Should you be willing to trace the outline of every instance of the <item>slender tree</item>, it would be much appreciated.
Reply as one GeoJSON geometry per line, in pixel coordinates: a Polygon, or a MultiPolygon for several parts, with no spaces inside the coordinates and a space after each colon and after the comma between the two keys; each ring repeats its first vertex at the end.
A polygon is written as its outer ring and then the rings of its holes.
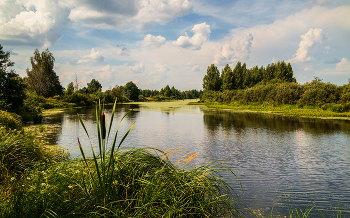
{"type": "Polygon", "coordinates": [[[229,65],[228,66],[227,64],[223,70],[223,84],[222,89],[223,91],[227,90],[231,90],[235,89],[235,80],[232,69],[231,69],[229,65]]]}
{"type": "Polygon", "coordinates": [[[54,70],[53,71],[55,58],[54,58],[52,53],[47,49],[40,54],[39,50],[37,48],[34,52],[34,57],[31,57],[30,60],[32,68],[31,70],[27,69],[27,79],[26,81],[28,85],[29,90],[35,91],[38,95],[46,97],[50,97],[63,94],[64,89],[60,83],[59,78],[54,70]]]}
{"type": "Polygon", "coordinates": [[[207,91],[210,90],[216,91],[220,91],[222,82],[220,77],[220,73],[217,67],[213,64],[207,68],[207,74],[204,76],[203,81],[203,89],[207,91]]]}

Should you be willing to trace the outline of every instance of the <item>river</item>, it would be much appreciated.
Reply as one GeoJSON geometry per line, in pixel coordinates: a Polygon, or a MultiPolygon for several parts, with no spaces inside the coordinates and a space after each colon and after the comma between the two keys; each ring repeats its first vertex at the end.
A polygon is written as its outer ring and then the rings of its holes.
{"type": "MultiPolygon", "coordinates": [[[[135,125],[121,147],[148,146],[165,150],[182,146],[179,155],[174,155],[169,158],[174,162],[184,153],[191,152],[200,154],[191,162],[190,167],[201,165],[217,160],[225,160],[224,165],[233,170],[238,179],[231,174],[223,174],[236,192],[240,202],[257,212],[267,213],[272,210],[288,215],[288,206],[302,209],[312,200],[321,212],[327,217],[335,216],[339,207],[346,218],[350,215],[350,120],[333,120],[285,117],[281,115],[240,112],[211,109],[201,106],[162,107],[133,104],[117,105],[115,124],[112,128],[113,137],[120,119],[128,110],[133,109],[120,125],[119,140],[135,121],[135,125]]],[[[59,124],[59,130],[50,136],[50,143],[60,145],[69,151],[72,157],[79,157],[77,138],[79,138],[86,152],[91,154],[89,141],[78,119],[76,113],[80,114],[92,138],[92,143],[97,150],[95,108],[68,109],[63,112],[46,118],[46,122],[59,124]]],[[[105,112],[109,121],[112,106],[106,106],[105,112]]],[[[312,214],[317,215],[317,210],[313,209],[312,214]]]]}

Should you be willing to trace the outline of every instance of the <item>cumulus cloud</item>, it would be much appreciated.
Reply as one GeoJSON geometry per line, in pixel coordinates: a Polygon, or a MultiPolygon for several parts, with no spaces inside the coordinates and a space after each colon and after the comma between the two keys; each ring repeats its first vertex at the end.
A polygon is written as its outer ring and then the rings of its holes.
{"type": "Polygon", "coordinates": [[[210,35],[211,31],[210,29],[210,25],[207,25],[204,21],[204,23],[194,25],[193,29],[192,27],[192,32],[195,34],[190,38],[185,32],[185,36],[180,36],[177,40],[172,43],[172,45],[184,48],[189,48],[195,50],[199,50],[203,44],[205,42],[209,40],[210,35]]]}
{"type": "Polygon", "coordinates": [[[136,26],[140,28],[143,28],[149,25],[153,22],[157,22],[164,24],[176,17],[182,16],[190,12],[192,9],[191,3],[187,0],[127,0],[129,1],[121,0],[107,0],[103,1],[81,0],[65,0],[64,5],[73,8],[70,13],[69,18],[75,22],[80,22],[88,25],[104,27],[118,27],[124,29],[131,29],[136,26]]]}
{"type": "Polygon", "coordinates": [[[350,63],[346,58],[342,58],[342,60],[338,63],[336,65],[336,70],[342,72],[346,72],[350,73],[350,63]]]}
{"type": "Polygon", "coordinates": [[[168,71],[169,71],[169,69],[166,64],[160,65],[162,64],[156,64],[156,71],[159,72],[164,73],[168,71]]]}
{"type": "Polygon", "coordinates": [[[251,34],[244,34],[239,40],[231,39],[230,42],[223,45],[219,45],[216,50],[215,52],[213,64],[220,65],[232,64],[235,62],[240,61],[244,61],[249,59],[251,45],[254,38],[251,34]],[[234,49],[232,47],[233,45],[234,49]]]}
{"type": "Polygon", "coordinates": [[[135,73],[142,73],[145,69],[145,65],[142,63],[138,63],[138,64],[133,65],[135,66],[129,66],[129,69],[135,73]]]}
{"type": "Polygon", "coordinates": [[[129,52],[128,54],[129,50],[127,48],[123,47],[124,48],[121,48],[114,52],[112,53],[114,54],[122,56],[129,56],[129,52]]]}
{"type": "Polygon", "coordinates": [[[78,60],[77,63],[79,64],[83,64],[93,62],[103,62],[105,59],[101,52],[97,51],[96,52],[94,48],[92,48],[91,53],[88,55],[83,56],[82,59],[78,60]]]}
{"type": "Polygon", "coordinates": [[[310,61],[314,58],[310,56],[308,54],[310,48],[314,46],[315,43],[317,43],[321,44],[325,37],[324,38],[323,30],[318,28],[312,29],[311,27],[307,33],[301,36],[302,40],[300,41],[298,50],[297,51],[293,58],[289,60],[291,63],[295,63],[306,62],[310,61]]]}
{"type": "Polygon", "coordinates": [[[166,40],[165,37],[159,36],[161,35],[157,36],[154,36],[150,34],[149,34],[147,35],[146,35],[144,39],[141,43],[143,46],[149,46],[154,48],[158,48],[164,44],[165,44],[166,40]]]}
{"type": "Polygon", "coordinates": [[[1,16],[0,21],[0,40],[8,45],[26,45],[48,47],[57,41],[60,37],[60,31],[68,21],[69,9],[60,6],[55,0],[34,1],[23,1],[5,0],[0,2],[0,12],[1,16]]]}

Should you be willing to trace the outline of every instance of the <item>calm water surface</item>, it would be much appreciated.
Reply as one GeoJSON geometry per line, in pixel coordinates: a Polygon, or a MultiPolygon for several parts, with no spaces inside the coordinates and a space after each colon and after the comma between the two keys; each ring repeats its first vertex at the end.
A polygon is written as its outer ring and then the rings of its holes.
{"type": "MultiPolygon", "coordinates": [[[[223,176],[233,179],[228,181],[237,193],[241,202],[254,210],[265,211],[269,212],[273,208],[284,214],[288,212],[286,196],[291,208],[297,207],[302,209],[312,200],[326,217],[336,216],[337,207],[342,208],[342,215],[350,218],[350,121],[340,120],[300,119],[268,114],[242,113],[237,113],[221,110],[214,110],[196,106],[187,106],[176,109],[163,111],[159,108],[150,108],[137,105],[118,105],[115,117],[117,121],[113,127],[114,132],[120,119],[128,110],[134,108],[133,112],[123,121],[119,129],[121,137],[136,120],[135,125],[123,145],[124,147],[147,146],[158,148],[165,150],[182,146],[180,156],[184,153],[191,152],[200,154],[192,161],[192,166],[201,165],[215,160],[222,159],[226,160],[225,165],[233,170],[239,179],[239,182],[233,175],[226,174],[223,176]]],[[[77,141],[78,136],[88,153],[90,145],[85,133],[78,120],[76,113],[80,114],[90,134],[96,133],[95,108],[68,109],[64,113],[49,117],[48,122],[60,123],[60,132],[52,135],[51,143],[60,145],[69,150],[72,157],[79,156],[77,141]]],[[[111,108],[107,108],[105,112],[110,119],[111,108]]],[[[175,161],[180,157],[175,155],[170,158],[175,161]]],[[[92,138],[92,144],[96,145],[96,138],[92,138]]],[[[318,215],[315,209],[313,215],[318,215]]]]}

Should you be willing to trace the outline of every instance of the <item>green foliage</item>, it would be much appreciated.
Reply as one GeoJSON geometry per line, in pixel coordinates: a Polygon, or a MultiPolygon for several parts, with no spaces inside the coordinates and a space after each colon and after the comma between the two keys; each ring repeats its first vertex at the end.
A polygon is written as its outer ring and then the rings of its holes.
{"type": "MultiPolygon", "coordinates": [[[[249,88],[229,91],[227,90],[223,92],[205,91],[200,98],[202,102],[216,102],[229,104],[231,102],[238,102],[241,104],[246,104],[257,103],[262,104],[266,102],[275,105],[285,104],[294,105],[301,107],[315,106],[324,110],[335,112],[345,112],[349,111],[348,106],[350,99],[350,85],[348,84],[342,86],[338,86],[334,84],[321,82],[323,81],[316,77],[312,82],[301,85],[294,82],[284,82],[283,80],[274,78],[265,84],[261,83],[249,88]]],[[[225,76],[229,75],[229,71],[225,76]]]]}
{"type": "Polygon", "coordinates": [[[24,112],[27,114],[23,114],[25,118],[31,120],[35,121],[33,122],[36,123],[41,123],[42,119],[42,114],[43,108],[42,106],[45,102],[45,98],[42,96],[38,96],[36,93],[32,92],[27,92],[26,98],[24,101],[24,107],[23,105],[24,112]],[[26,117],[30,116],[27,118],[26,117]]]}
{"type": "Polygon", "coordinates": [[[17,177],[21,175],[25,170],[31,169],[35,167],[47,165],[67,158],[67,155],[60,150],[53,146],[49,147],[36,140],[36,137],[30,134],[26,134],[14,129],[15,130],[8,130],[4,127],[0,127],[0,185],[2,180],[5,182],[7,177],[17,177]]]}
{"type": "Polygon", "coordinates": [[[126,97],[131,100],[136,101],[138,100],[138,98],[140,91],[136,85],[136,84],[131,81],[127,83],[126,84],[124,88],[125,88],[126,97]]]}
{"type": "MultiPolygon", "coordinates": [[[[37,217],[46,216],[69,217],[197,217],[219,217],[238,216],[239,212],[234,203],[234,192],[219,174],[220,171],[233,172],[217,164],[211,163],[204,166],[188,170],[183,167],[198,155],[183,156],[177,163],[183,163],[181,167],[176,167],[166,158],[177,151],[170,149],[164,153],[162,159],[157,149],[143,148],[134,148],[123,151],[118,150],[132,128],[132,126],[127,132],[119,143],[116,143],[118,127],[109,151],[107,146],[114,115],[116,102],[113,109],[108,134],[106,128],[105,117],[99,104],[97,111],[97,128],[100,153],[96,154],[91,143],[93,158],[86,157],[78,139],[83,159],[74,159],[54,165],[45,170],[32,170],[17,183],[20,188],[16,190],[14,195],[10,196],[6,206],[1,209],[0,216],[9,217],[37,217]]],[[[89,135],[82,121],[79,116],[80,121],[89,138],[89,135]]]]}
{"type": "Polygon", "coordinates": [[[87,83],[87,93],[91,94],[99,92],[101,92],[102,88],[102,86],[97,80],[93,79],[89,82],[91,83],[87,83]]]}
{"type": "Polygon", "coordinates": [[[65,92],[66,95],[71,95],[74,91],[74,87],[73,82],[70,82],[67,86],[67,88],[65,92]]]}
{"type": "Polygon", "coordinates": [[[235,78],[233,72],[229,66],[230,65],[226,65],[224,69],[222,71],[222,75],[221,73],[223,83],[222,86],[223,86],[222,89],[223,91],[227,90],[231,90],[235,89],[235,78]]]}
{"type": "Polygon", "coordinates": [[[30,70],[28,69],[26,70],[27,74],[26,82],[29,90],[35,92],[37,95],[47,97],[52,97],[56,95],[62,95],[64,89],[61,85],[58,77],[53,69],[54,67],[54,63],[55,59],[52,54],[48,49],[44,51],[40,54],[39,50],[37,48],[34,52],[34,57],[30,58],[32,69],[30,70]]]}
{"type": "Polygon", "coordinates": [[[250,88],[259,84],[279,83],[290,82],[296,82],[296,80],[293,76],[293,72],[292,67],[290,63],[286,64],[284,61],[270,64],[265,68],[256,66],[248,70],[245,63],[237,62],[235,67],[232,71],[229,65],[226,65],[223,70],[220,77],[219,72],[213,63],[208,69],[206,74],[203,79],[203,87],[205,91],[221,91],[230,90],[245,89],[250,88]]]}
{"type": "Polygon", "coordinates": [[[208,66],[207,70],[207,74],[204,76],[203,81],[203,89],[209,91],[209,90],[216,91],[220,91],[222,84],[222,82],[218,68],[213,64],[210,66],[208,66]]]}
{"type": "Polygon", "coordinates": [[[18,110],[23,104],[23,100],[25,96],[24,89],[25,91],[25,85],[22,78],[17,75],[14,70],[10,70],[10,72],[5,72],[8,67],[14,66],[14,63],[10,61],[10,53],[8,52],[5,53],[1,44],[0,45],[0,109],[7,110],[7,109],[18,110]]]}
{"type": "Polygon", "coordinates": [[[14,113],[12,113],[5,111],[1,111],[0,109],[0,127],[3,127],[7,129],[16,129],[19,131],[23,130],[22,129],[22,124],[21,117],[18,115],[14,113]]]}

